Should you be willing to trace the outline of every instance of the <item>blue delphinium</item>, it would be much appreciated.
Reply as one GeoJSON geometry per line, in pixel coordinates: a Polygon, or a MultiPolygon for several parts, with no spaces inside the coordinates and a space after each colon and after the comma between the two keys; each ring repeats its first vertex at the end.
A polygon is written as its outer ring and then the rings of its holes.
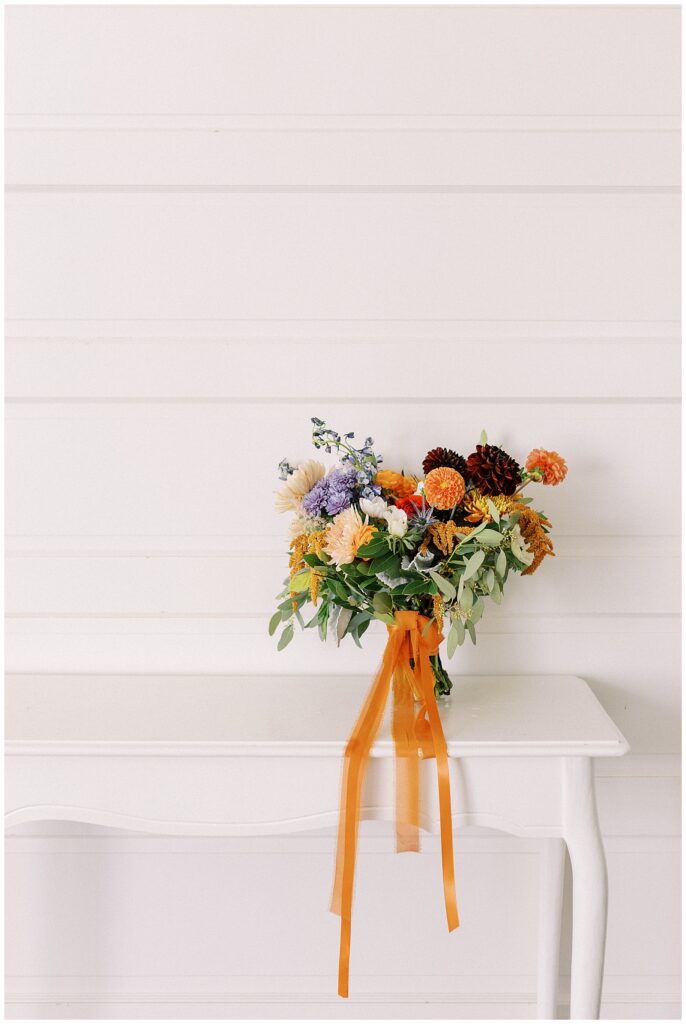
{"type": "Polygon", "coordinates": [[[283,481],[287,480],[288,476],[293,474],[296,468],[290,464],[286,457],[279,463],[278,472],[279,479],[283,481]]]}
{"type": "Polygon", "coordinates": [[[374,481],[379,466],[383,460],[381,456],[377,456],[372,449],[373,441],[372,437],[367,437],[362,448],[357,449],[349,443],[354,437],[354,432],[349,432],[342,436],[332,429],[327,427],[324,421],[316,417],[312,417],[313,429],[312,438],[315,448],[322,448],[329,454],[334,450],[340,453],[341,462],[355,472],[355,486],[356,497],[372,498],[381,493],[381,489],[374,481]]]}

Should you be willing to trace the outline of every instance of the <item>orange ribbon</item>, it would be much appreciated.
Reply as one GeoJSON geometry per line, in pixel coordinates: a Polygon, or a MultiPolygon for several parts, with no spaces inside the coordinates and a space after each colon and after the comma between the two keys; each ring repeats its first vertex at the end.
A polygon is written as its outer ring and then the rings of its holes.
{"type": "Polygon", "coordinates": [[[419,850],[419,758],[435,758],[437,763],[444,898],[449,932],[459,927],[454,874],[451,802],[447,748],[434,693],[434,677],[430,657],[437,654],[442,637],[435,623],[413,611],[397,611],[394,625],[388,627],[389,636],[382,662],[347,744],[345,753],[334,884],[331,910],[341,917],[338,994],[343,997],[348,996],[353,888],[362,789],[369,754],[382,720],[392,680],[394,698],[393,727],[396,761],[396,847],[398,852],[419,850]]]}

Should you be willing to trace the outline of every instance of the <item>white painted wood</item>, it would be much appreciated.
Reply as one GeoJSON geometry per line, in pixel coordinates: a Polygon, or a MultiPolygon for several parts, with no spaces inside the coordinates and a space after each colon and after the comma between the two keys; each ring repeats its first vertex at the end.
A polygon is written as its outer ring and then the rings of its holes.
{"type": "Polygon", "coordinates": [[[538,1019],[548,1020],[557,1018],[561,929],[562,925],[564,876],[566,850],[564,841],[560,839],[549,839],[542,841],[540,859],[538,949],[537,1012],[538,1019]]]}
{"type": "MultiPolygon", "coordinates": [[[[6,717],[9,754],[73,753],[132,754],[143,745],[142,754],[159,752],[161,743],[168,753],[271,755],[341,755],[370,683],[366,677],[250,677],[32,676],[10,676],[7,691],[6,717]]],[[[462,677],[452,696],[441,702],[441,715],[450,756],[551,755],[618,756],[627,750],[625,742],[584,681],[573,677],[480,677],[462,677]]],[[[371,756],[392,756],[393,746],[386,722],[371,756]]]]}
{"type": "Polygon", "coordinates": [[[565,837],[574,877],[570,1019],[597,1019],[600,1009],[607,923],[607,871],[604,851],[597,816],[592,765],[587,758],[568,758],[565,762],[563,776],[565,837]]]}
{"type": "MultiPolygon", "coordinates": [[[[380,662],[385,638],[385,628],[369,628],[362,651],[347,641],[337,650],[309,633],[300,634],[286,650],[276,655],[274,639],[267,636],[265,616],[254,618],[211,616],[109,617],[10,617],[6,629],[6,665],[11,672],[114,673],[270,673],[303,674],[354,673],[370,678],[380,662]]],[[[632,749],[646,753],[679,751],[681,682],[679,651],[679,616],[594,616],[506,615],[494,606],[480,623],[477,646],[466,644],[445,664],[458,687],[463,674],[497,675],[505,666],[515,674],[582,673],[609,714],[632,743],[632,749]]],[[[664,815],[678,812],[678,800],[664,815]]],[[[627,815],[635,813],[628,804],[627,815]]]]}
{"type": "Polygon", "coordinates": [[[662,336],[632,337],[631,324],[623,337],[607,338],[601,324],[587,337],[563,338],[554,324],[545,336],[531,337],[530,325],[522,325],[520,337],[512,336],[511,329],[464,330],[461,324],[418,324],[412,338],[402,324],[360,324],[355,332],[322,328],[318,337],[304,338],[301,325],[284,325],[269,337],[255,336],[250,328],[227,324],[224,338],[182,337],[141,338],[137,331],[114,338],[98,336],[97,325],[92,337],[70,338],[74,324],[61,325],[49,336],[7,338],[6,392],[11,398],[34,399],[204,399],[219,400],[240,399],[248,393],[259,400],[278,397],[285,388],[295,394],[307,386],[301,369],[315,360],[323,365],[339,364],[337,373],[329,376],[327,391],[335,399],[377,397],[380,379],[385,379],[387,397],[407,397],[409,382],[397,363],[398,345],[420,347],[426,367],[447,366],[458,360],[460,374],[422,374],[414,378],[410,394],[416,399],[507,399],[515,395],[538,399],[599,398],[622,399],[628,391],[643,399],[679,397],[680,340],[667,326],[662,336]],[[531,367],[549,359],[556,364],[555,374],[531,374],[531,367]],[[507,366],[507,372],[483,372],[483,367],[507,366]],[[338,359],[342,346],[350,346],[350,359],[338,359]],[[361,376],[356,355],[364,358],[365,371],[361,376]]]}
{"type": "Polygon", "coordinates": [[[678,318],[678,196],[669,195],[604,195],[256,195],[14,194],[8,197],[6,219],[8,247],[7,314],[13,318],[287,318],[632,319],[678,318]]]}
{"type": "Polygon", "coordinates": [[[481,118],[481,130],[471,130],[454,119],[449,127],[436,127],[434,117],[412,118],[408,127],[389,128],[383,118],[362,119],[353,127],[350,118],[331,118],[317,128],[308,121],[296,127],[290,119],[273,119],[269,126],[261,118],[242,118],[237,127],[211,130],[197,119],[193,128],[184,117],[170,118],[167,127],[113,129],[111,118],[94,119],[91,128],[66,127],[34,127],[36,118],[23,118],[10,136],[6,177],[9,189],[48,188],[96,188],[117,190],[216,189],[243,191],[395,191],[584,190],[659,189],[679,187],[679,133],[671,130],[628,130],[621,117],[613,126],[591,132],[567,127],[563,119],[556,129],[540,132],[540,125],[513,132],[510,126],[493,127],[490,119],[481,118]]]}
{"type": "Polygon", "coordinates": [[[15,114],[320,114],[677,115],[679,80],[679,10],[672,7],[532,8],[435,7],[431,8],[337,7],[234,8],[185,6],[124,8],[59,6],[48,9],[18,7],[8,12],[8,112],[15,114]],[[127,54],[126,74],[122,73],[121,55],[127,54]]]}

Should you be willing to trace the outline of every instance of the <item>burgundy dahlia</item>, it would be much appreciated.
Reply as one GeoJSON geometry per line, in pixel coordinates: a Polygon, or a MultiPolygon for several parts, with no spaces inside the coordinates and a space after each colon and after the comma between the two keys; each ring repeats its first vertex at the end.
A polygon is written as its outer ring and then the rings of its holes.
{"type": "Polygon", "coordinates": [[[521,480],[520,467],[516,461],[499,447],[493,444],[477,445],[476,451],[467,458],[467,471],[472,483],[483,494],[487,496],[502,494],[509,496],[515,492],[521,480]]]}
{"type": "Polygon", "coordinates": [[[462,475],[466,481],[468,477],[467,466],[467,461],[464,457],[449,449],[438,447],[429,451],[424,459],[422,466],[425,475],[437,468],[448,467],[454,469],[462,475]]]}

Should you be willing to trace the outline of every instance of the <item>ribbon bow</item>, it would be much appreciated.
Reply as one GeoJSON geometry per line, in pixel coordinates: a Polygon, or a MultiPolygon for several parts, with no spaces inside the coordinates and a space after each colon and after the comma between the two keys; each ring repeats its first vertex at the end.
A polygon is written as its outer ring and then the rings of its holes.
{"type": "Polygon", "coordinates": [[[451,802],[447,748],[434,693],[434,678],[430,657],[436,654],[443,638],[434,622],[413,611],[397,611],[394,626],[388,626],[389,636],[381,665],[348,741],[345,752],[334,883],[331,911],[341,917],[338,994],[347,998],[348,990],[353,888],[361,796],[369,753],[381,724],[392,680],[394,699],[392,731],[396,758],[396,847],[398,852],[419,850],[419,758],[435,758],[437,763],[444,898],[449,932],[459,927],[454,874],[451,802]]]}

